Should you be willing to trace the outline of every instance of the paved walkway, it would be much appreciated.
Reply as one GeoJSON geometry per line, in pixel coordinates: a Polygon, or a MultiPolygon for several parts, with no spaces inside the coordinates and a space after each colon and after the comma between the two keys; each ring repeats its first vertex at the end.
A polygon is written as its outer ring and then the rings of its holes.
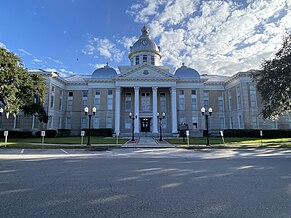
{"type": "Polygon", "coordinates": [[[172,148],[176,146],[171,144],[170,144],[167,142],[163,140],[164,141],[158,141],[160,140],[150,137],[139,137],[138,139],[137,137],[135,141],[129,141],[122,146],[123,147],[132,148],[136,147],[145,148],[151,147],[158,148],[172,148]]]}

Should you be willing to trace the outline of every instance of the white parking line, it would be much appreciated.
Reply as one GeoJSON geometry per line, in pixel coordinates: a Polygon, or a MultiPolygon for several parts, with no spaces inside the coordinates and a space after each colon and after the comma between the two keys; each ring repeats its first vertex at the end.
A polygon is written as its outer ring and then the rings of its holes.
{"type": "Polygon", "coordinates": [[[24,149],[23,148],[20,152],[22,155],[24,153],[24,149]]]}
{"type": "Polygon", "coordinates": [[[62,149],[60,149],[61,151],[67,154],[68,154],[68,152],[62,149]]]}

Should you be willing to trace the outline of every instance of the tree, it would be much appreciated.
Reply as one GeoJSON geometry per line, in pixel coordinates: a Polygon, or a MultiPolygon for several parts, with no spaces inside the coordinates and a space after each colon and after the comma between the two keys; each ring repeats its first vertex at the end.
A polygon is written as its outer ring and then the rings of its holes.
{"type": "Polygon", "coordinates": [[[10,114],[17,114],[19,110],[23,110],[26,115],[33,115],[37,114],[40,121],[47,123],[48,119],[47,115],[43,107],[44,102],[46,93],[46,86],[45,81],[40,75],[30,74],[28,72],[23,66],[21,59],[13,53],[8,51],[4,48],[0,48],[0,100],[5,106],[7,117],[10,114]]]}
{"type": "Polygon", "coordinates": [[[257,83],[257,88],[262,98],[263,107],[261,113],[264,119],[268,119],[275,120],[282,116],[287,114],[291,112],[291,48],[291,34],[283,39],[282,48],[276,53],[274,58],[263,62],[261,70],[254,72],[253,77],[257,83]]]}

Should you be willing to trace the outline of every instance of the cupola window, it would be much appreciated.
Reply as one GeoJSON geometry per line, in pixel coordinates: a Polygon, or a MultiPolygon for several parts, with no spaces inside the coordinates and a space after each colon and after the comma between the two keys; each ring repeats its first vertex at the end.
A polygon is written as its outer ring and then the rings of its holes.
{"type": "Polygon", "coordinates": [[[136,56],[135,63],[135,65],[138,65],[139,63],[139,56],[136,56]]]}
{"type": "Polygon", "coordinates": [[[154,56],[151,56],[151,64],[154,65],[155,65],[155,60],[154,56]]]}
{"type": "Polygon", "coordinates": [[[143,63],[147,62],[147,55],[143,55],[143,63]]]}

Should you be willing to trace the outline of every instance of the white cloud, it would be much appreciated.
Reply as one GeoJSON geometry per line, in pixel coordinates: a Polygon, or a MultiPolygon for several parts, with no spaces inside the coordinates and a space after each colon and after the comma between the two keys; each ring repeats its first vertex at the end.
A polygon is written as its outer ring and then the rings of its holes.
{"type": "Polygon", "coordinates": [[[47,59],[55,63],[59,64],[63,64],[63,62],[59,60],[57,60],[51,57],[45,57],[45,59],[47,59]]]}
{"type": "Polygon", "coordinates": [[[61,68],[56,71],[58,72],[62,75],[61,76],[67,77],[68,76],[74,75],[74,72],[71,71],[64,68],[61,68]]]}
{"type": "Polygon", "coordinates": [[[42,60],[35,58],[31,60],[35,63],[42,63],[42,60]]]}
{"type": "Polygon", "coordinates": [[[7,49],[6,45],[4,43],[0,42],[0,47],[3,48],[7,49]]]}
{"type": "Polygon", "coordinates": [[[254,68],[259,68],[264,59],[269,59],[278,50],[281,45],[283,36],[291,32],[291,5],[290,1],[282,0],[256,0],[241,2],[230,0],[226,1],[220,0],[213,1],[194,0],[146,0],[132,5],[128,13],[134,16],[136,22],[148,23],[150,30],[150,34],[161,48],[163,57],[163,63],[179,67],[183,61],[189,66],[195,68],[201,73],[231,75],[239,71],[248,70],[254,68]]]}
{"type": "Polygon", "coordinates": [[[130,45],[131,47],[134,43],[135,42],[136,42],[138,38],[135,36],[133,37],[122,37],[122,39],[118,40],[118,43],[122,44],[128,51],[130,49],[130,45]]]}
{"type": "Polygon", "coordinates": [[[26,55],[31,56],[33,55],[29,52],[21,48],[17,50],[19,50],[19,51],[26,55]]]}
{"type": "Polygon", "coordinates": [[[92,55],[95,57],[93,58],[98,58],[99,55],[104,57],[112,61],[121,62],[125,53],[125,51],[121,51],[121,50],[117,48],[116,44],[115,44],[108,39],[106,38],[101,38],[89,36],[89,40],[88,43],[82,51],[85,55],[92,55]]]}

